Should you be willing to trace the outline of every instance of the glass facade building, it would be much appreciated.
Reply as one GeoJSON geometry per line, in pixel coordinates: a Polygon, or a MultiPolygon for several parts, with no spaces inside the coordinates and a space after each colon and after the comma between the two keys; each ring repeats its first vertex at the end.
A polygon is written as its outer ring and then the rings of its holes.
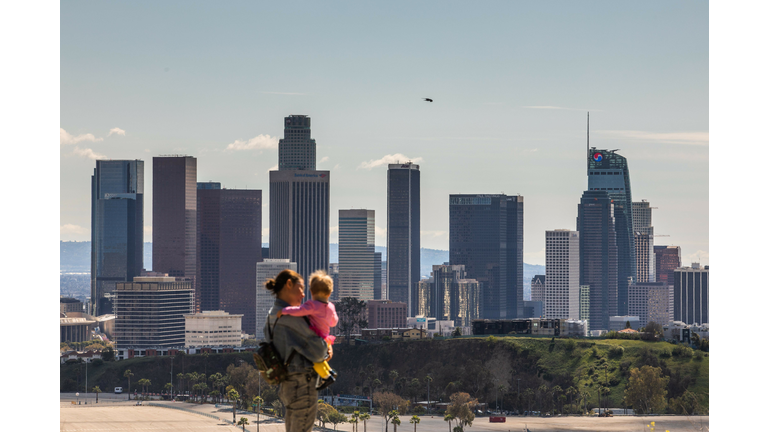
{"type": "Polygon", "coordinates": [[[140,275],[143,268],[143,224],[144,162],[139,160],[98,160],[92,177],[91,222],[91,298],[89,313],[96,316],[113,313],[113,300],[116,283],[130,281],[136,276],[140,275]]]}
{"type": "Polygon", "coordinates": [[[439,321],[453,321],[455,326],[470,326],[472,321],[482,317],[482,307],[481,284],[476,280],[466,278],[465,265],[433,265],[430,278],[417,282],[418,292],[418,308],[417,315],[433,318],[439,321]]]}
{"type": "Polygon", "coordinates": [[[198,249],[197,260],[197,288],[196,293],[200,298],[199,302],[201,311],[221,310],[233,314],[242,315],[242,329],[251,335],[257,330],[255,313],[256,305],[256,264],[262,260],[261,234],[262,228],[262,190],[212,189],[199,188],[197,195],[198,249]]]}
{"type": "Polygon", "coordinates": [[[523,317],[523,196],[462,194],[449,196],[449,259],[451,265],[464,265],[467,277],[478,280],[482,287],[482,310],[484,319],[505,319],[523,317]]]}
{"type": "Polygon", "coordinates": [[[642,283],[647,282],[652,282],[656,281],[655,274],[654,235],[654,229],[652,225],[652,208],[646,199],[639,202],[632,202],[633,224],[633,228],[635,239],[636,268],[637,274],[636,282],[642,283]]]}
{"type": "Polygon", "coordinates": [[[351,297],[360,300],[368,300],[381,299],[381,256],[375,252],[375,210],[339,210],[339,261],[338,265],[339,283],[335,288],[338,293],[339,298],[351,297]],[[375,265],[378,257],[379,266],[375,265]]]}
{"type": "Polygon", "coordinates": [[[316,144],[315,140],[311,138],[310,117],[303,115],[293,115],[284,118],[284,138],[279,140],[279,155],[278,170],[316,170],[316,144]]]}
{"type": "Polygon", "coordinates": [[[696,324],[709,324],[709,286],[708,282],[709,266],[702,267],[697,263],[692,263],[692,267],[685,267],[679,268],[674,271],[673,306],[673,321],[681,321],[688,325],[696,324]]]}
{"type": "Polygon", "coordinates": [[[637,275],[633,223],[632,199],[629,170],[626,158],[620,155],[613,150],[599,150],[593,147],[589,149],[588,162],[588,191],[598,191],[605,192],[613,202],[618,261],[617,278],[618,287],[617,292],[618,297],[617,301],[618,315],[626,315],[628,310],[628,288],[630,283],[637,280],[637,275]]]}
{"type": "Polygon", "coordinates": [[[578,206],[577,229],[579,233],[580,285],[588,285],[590,299],[589,328],[593,330],[609,330],[609,316],[617,316],[617,284],[618,268],[617,263],[618,257],[614,216],[614,206],[613,201],[605,191],[585,191],[578,206]]]}
{"type": "Polygon", "coordinates": [[[419,166],[409,162],[401,164],[389,164],[387,175],[387,283],[388,299],[397,302],[402,302],[408,305],[407,313],[409,317],[417,315],[417,284],[420,279],[420,173],[419,166]]]}
{"type": "Polygon", "coordinates": [[[654,246],[653,249],[655,256],[655,264],[657,276],[657,281],[661,281],[670,286],[674,285],[674,273],[676,269],[681,267],[681,251],[679,246],[654,246]]]}

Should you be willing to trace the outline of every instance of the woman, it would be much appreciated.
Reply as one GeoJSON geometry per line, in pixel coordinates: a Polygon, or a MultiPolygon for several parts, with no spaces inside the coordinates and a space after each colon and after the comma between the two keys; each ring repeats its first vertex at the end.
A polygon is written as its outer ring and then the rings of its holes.
{"type": "Polygon", "coordinates": [[[288,378],[279,386],[278,395],[286,409],[285,422],[287,432],[306,432],[311,431],[316,418],[318,397],[315,387],[316,376],[312,364],[332,359],[332,347],[316,335],[309,327],[308,321],[303,317],[296,317],[284,315],[277,321],[277,312],[288,306],[300,306],[304,297],[304,281],[299,274],[291,270],[285,269],[275,278],[267,281],[265,286],[276,298],[267,318],[264,331],[265,336],[269,337],[271,327],[273,343],[283,360],[288,362],[288,378]]]}

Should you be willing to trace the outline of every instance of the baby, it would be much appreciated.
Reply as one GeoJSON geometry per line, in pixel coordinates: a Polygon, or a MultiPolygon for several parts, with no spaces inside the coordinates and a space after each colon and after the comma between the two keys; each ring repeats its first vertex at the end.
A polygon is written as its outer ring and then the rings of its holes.
{"type": "MultiPolygon", "coordinates": [[[[307,316],[311,324],[310,328],[331,346],[335,340],[335,336],[329,335],[330,329],[338,324],[338,317],[334,304],[329,302],[329,298],[333,290],[333,279],[324,271],[320,270],[313,273],[310,277],[310,291],[313,299],[300,306],[288,306],[277,312],[277,316],[287,315],[294,316],[307,316]]],[[[314,369],[318,375],[318,380],[316,386],[317,390],[321,390],[331,385],[335,380],[336,372],[331,369],[327,361],[314,364],[314,369]]]]}

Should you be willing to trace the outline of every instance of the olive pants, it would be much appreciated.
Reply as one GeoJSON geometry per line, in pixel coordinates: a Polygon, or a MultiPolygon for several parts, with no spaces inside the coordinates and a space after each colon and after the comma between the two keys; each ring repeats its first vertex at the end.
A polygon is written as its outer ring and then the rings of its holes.
{"type": "Polygon", "coordinates": [[[285,419],[286,432],[308,432],[312,430],[316,417],[317,411],[318,393],[316,389],[316,375],[309,373],[293,373],[279,386],[278,395],[286,410],[285,419]]]}

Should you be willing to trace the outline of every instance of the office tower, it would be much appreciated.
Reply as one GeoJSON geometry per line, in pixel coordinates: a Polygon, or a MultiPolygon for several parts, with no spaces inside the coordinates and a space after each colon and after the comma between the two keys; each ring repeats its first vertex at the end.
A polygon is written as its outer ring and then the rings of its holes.
{"type": "Polygon", "coordinates": [[[546,257],[545,297],[544,304],[545,316],[549,319],[579,319],[579,313],[579,233],[565,229],[559,229],[545,232],[546,257]]]}
{"type": "Polygon", "coordinates": [[[617,273],[618,268],[617,263],[618,257],[614,219],[614,208],[613,201],[605,191],[584,191],[578,208],[577,229],[579,235],[580,285],[589,285],[590,299],[590,317],[589,328],[593,330],[609,330],[609,317],[617,315],[617,273]]]}
{"type": "Polygon", "coordinates": [[[333,279],[334,289],[331,295],[330,299],[332,302],[336,302],[340,299],[339,294],[339,263],[330,263],[329,268],[328,275],[333,279]]]}
{"type": "Polygon", "coordinates": [[[523,317],[523,196],[489,195],[469,195],[459,194],[449,196],[450,241],[449,246],[450,265],[465,265],[467,278],[475,279],[482,284],[483,298],[483,319],[506,319],[523,317]]]}
{"type": "Polygon", "coordinates": [[[303,115],[291,115],[284,118],[284,138],[279,140],[279,157],[278,170],[307,170],[312,171],[316,170],[316,144],[315,140],[311,138],[310,117],[303,115]]]}
{"type": "Polygon", "coordinates": [[[376,266],[375,239],[375,210],[358,210],[339,210],[339,284],[336,288],[339,292],[339,298],[351,297],[361,300],[371,300],[376,299],[376,295],[380,296],[380,264],[376,266]]]}
{"type": "Polygon", "coordinates": [[[691,267],[684,267],[674,270],[673,312],[673,321],[681,321],[687,324],[709,324],[709,293],[708,274],[709,266],[701,267],[699,263],[692,263],[691,267]]]}
{"type": "Polygon", "coordinates": [[[657,274],[656,280],[664,283],[670,286],[674,285],[674,273],[676,269],[681,267],[681,251],[679,246],[654,246],[656,274],[657,274]]]}
{"type": "Polygon", "coordinates": [[[481,285],[477,280],[466,278],[465,265],[433,265],[430,278],[419,281],[416,285],[418,289],[417,315],[435,318],[439,321],[453,320],[456,326],[469,326],[472,320],[482,318],[482,306],[481,285]]]}
{"type": "Polygon", "coordinates": [[[652,225],[652,208],[646,200],[639,202],[632,202],[633,224],[633,228],[635,239],[635,249],[637,276],[636,282],[655,282],[655,276],[654,233],[654,229],[652,225]]]}
{"type": "Polygon", "coordinates": [[[175,277],[159,276],[134,278],[132,282],[120,282],[116,283],[115,312],[115,336],[117,348],[146,348],[183,347],[185,343],[185,315],[194,313],[194,292],[191,281],[178,281],[175,277]]]}
{"type": "Polygon", "coordinates": [[[652,321],[658,324],[666,324],[669,320],[670,291],[668,286],[663,282],[638,282],[630,285],[629,290],[629,315],[639,317],[641,327],[645,327],[648,323],[652,321]]]}
{"type": "Polygon", "coordinates": [[[200,313],[185,315],[185,348],[200,347],[209,347],[242,346],[242,321],[243,315],[232,314],[219,310],[214,311],[204,311],[200,313]]]}
{"type": "Polygon", "coordinates": [[[204,188],[211,183],[201,183],[201,187],[197,192],[197,266],[196,293],[200,298],[198,302],[200,311],[210,311],[221,310],[229,313],[242,315],[242,330],[252,335],[256,330],[255,310],[256,306],[256,264],[262,260],[261,234],[262,230],[262,190],[253,190],[204,188]]]}
{"type": "Polygon", "coordinates": [[[199,312],[200,295],[194,280],[196,276],[197,220],[197,159],[190,156],[162,156],[153,158],[153,200],[152,233],[153,240],[152,249],[152,271],[166,273],[170,276],[190,279],[196,292],[196,306],[195,311],[199,312]]]}
{"type": "Polygon", "coordinates": [[[387,299],[388,297],[387,271],[387,261],[382,259],[381,264],[381,299],[387,299]]]}
{"type": "Polygon", "coordinates": [[[613,213],[617,252],[617,307],[618,315],[627,315],[628,284],[637,280],[637,273],[634,241],[632,201],[629,171],[626,158],[618,154],[613,150],[598,150],[593,147],[588,152],[588,191],[603,191],[612,200],[614,209],[613,213]]]}
{"type": "MultiPolygon", "coordinates": [[[[275,301],[275,297],[264,287],[267,281],[274,278],[282,271],[286,269],[296,271],[298,264],[287,259],[280,259],[268,258],[256,264],[256,278],[255,291],[256,295],[255,320],[256,321],[254,334],[257,339],[264,339],[264,329],[268,313],[275,301]]],[[[309,292],[308,287],[304,291],[309,292]]]]}
{"type": "Polygon", "coordinates": [[[585,321],[588,324],[585,330],[586,334],[589,334],[590,308],[590,289],[589,285],[580,285],[579,300],[579,320],[585,321]]]}
{"type": "Polygon", "coordinates": [[[91,222],[91,304],[87,312],[95,316],[113,313],[112,301],[116,283],[130,281],[136,276],[140,275],[143,268],[143,223],[144,162],[139,160],[98,160],[92,177],[91,222]]]}
{"type": "Polygon", "coordinates": [[[545,283],[546,275],[536,275],[532,278],[531,285],[531,301],[539,301],[544,302],[544,297],[545,283]]]}
{"type": "Polygon", "coordinates": [[[368,329],[389,328],[405,328],[407,319],[406,313],[407,305],[401,302],[395,302],[386,299],[382,300],[372,300],[367,302],[368,329]]]}
{"type": "Polygon", "coordinates": [[[416,316],[416,284],[420,279],[420,175],[419,166],[409,162],[401,164],[388,164],[387,181],[387,282],[388,298],[393,301],[407,303],[409,316],[416,316]]]}

